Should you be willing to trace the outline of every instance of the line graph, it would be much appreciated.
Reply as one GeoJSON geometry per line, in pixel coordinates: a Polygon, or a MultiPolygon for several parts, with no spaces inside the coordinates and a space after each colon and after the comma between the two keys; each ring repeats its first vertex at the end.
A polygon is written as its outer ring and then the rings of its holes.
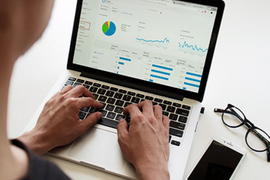
{"type": "Polygon", "coordinates": [[[146,44],[150,46],[154,46],[159,47],[167,48],[169,43],[170,43],[170,40],[166,37],[163,39],[150,39],[140,38],[138,37],[136,38],[137,42],[144,44],[146,44]]]}
{"type": "Polygon", "coordinates": [[[188,53],[200,55],[206,55],[206,54],[208,50],[208,48],[202,48],[197,45],[194,45],[190,44],[186,41],[185,40],[183,44],[182,45],[179,41],[179,51],[182,51],[188,53]]]}
{"type": "Polygon", "coordinates": [[[135,38],[139,41],[140,41],[148,43],[168,43],[171,41],[167,38],[167,37],[163,39],[165,40],[149,40],[142,38],[135,38]]]}

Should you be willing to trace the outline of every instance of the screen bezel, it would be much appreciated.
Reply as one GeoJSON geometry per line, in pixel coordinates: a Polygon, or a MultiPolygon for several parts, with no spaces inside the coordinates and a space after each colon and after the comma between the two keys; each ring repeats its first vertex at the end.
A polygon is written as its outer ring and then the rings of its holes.
{"type": "Polygon", "coordinates": [[[188,2],[200,4],[217,7],[218,8],[216,17],[212,33],[204,68],[198,93],[187,91],[188,90],[179,89],[155,83],[151,83],[150,87],[149,84],[150,82],[129,77],[100,70],[79,65],[73,63],[73,61],[75,50],[76,41],[78,33],[81,12],[83,0],[78,0],[77,3],[76,11],[71,41],[68,59],[67,68],[68,70],[72,70],[82,72],[83,76],[120,85],[125,86],[136,89],[153,93],[169,97],[180,100],[183,100],[184,97],[196,100],[200,102],[204,99],[203,98],[208,77],[211,64],[216,43],[224,9],[225,5],[222,0],[184,0],[184,2],[188,2]]]}

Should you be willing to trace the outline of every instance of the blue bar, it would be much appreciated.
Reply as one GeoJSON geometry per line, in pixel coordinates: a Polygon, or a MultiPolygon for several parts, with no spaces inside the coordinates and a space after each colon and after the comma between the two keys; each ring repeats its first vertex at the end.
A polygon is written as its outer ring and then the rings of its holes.
{"type": "Polygon", "coordinates": [[[170,73],[160,71],[152,69],[150,70],[153,72],[158,73],[170,76],[170,73]]]}
{"type": "Polygon", "coordinates": [[[198,82],[202,82],[199,80],[187,77],[184,78],[187,80],[198,82]]]}
{"type": "Polygon", "coordinates": [[[170,80],[167,78],[163,77],[151,74],[150,76],[156,78],[158,78],[164,80],[170,80]]]}
{"type": "Polygon", "coordinates": [[[153,80],[151,79],[148,80],[151,82],[153,82],[153,80]]]}
{"type": "Polygon", "coordinates": [[[171,68],[166,67],[158,65],[152,64],[152,68],[153,67],[159,68],[171,71],[173,71],[173,69],[171,68]]]}
{"type": "Polygon", "coordinates": [[[122,57],[119,57],[120,60],[131,61],[131,59],[122,57]]]}
{"type": "Polygon", "coordinates": [[[187,72],[186,73],[186,74],[198,77],[203,77],[201,75],[193,73],[187,72]]]}
{"type": "Polygon", "coordinates": [[[123,65],[125,64],[122,62],[118,62],[118,64],[123,65]]]}
{"type": "Polygon", "coordinates": [[[119,69],[119,66],[116,68],[119,69]]]}
{"type": "Polygon", "coordinates": [[[184,82],[185,85],[187,85],[199,88],[199,85],[192,84],[190,83],[184,82]]]}
{"type": "Polygon", "coordinates": [[[186,90],[186,87],[183,87],[183,90],[186,90]]]}

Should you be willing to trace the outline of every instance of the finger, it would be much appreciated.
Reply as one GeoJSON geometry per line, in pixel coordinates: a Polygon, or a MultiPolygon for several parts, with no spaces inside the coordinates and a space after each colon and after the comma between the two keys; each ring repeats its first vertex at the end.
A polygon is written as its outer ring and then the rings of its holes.
{"type": "Polygon", "coordinates": [[[102,118],[102,113],[98,112],[96,112],[89,115],[89,116],[82,121],[79,122],[82,130],[83,132],[94,126],[97,122],[98,120],[102,118]]]}
{"type": "Polygon", "coordinates": [[[138,106],[141,110],[142,108],[142,113],[145,115],[152,116],[150,115],[154,115],[153,110],[153,105],[151,101],[147,100],[145,101],[144,101],[138,104],[138,106]]]}
{"type": "Polygon", "coordinates": [[[163,115],[162,118],[162,120],[163,126],[166,127],[164,128],[168,130],[168,134],[169,132],[169,127],[170,121],[168,117],[163,115]]]}
{"type": "Polygon", "coordinates": [[[69,85],[65,86],[60,92],[61,94],[65,94],[66,93],[72,89],[73,89],[73,86],[69,85]]]}
{"type": "Polygon", "coordinates": [[[136,104],[132,104],[130,105],[123,109],[125,110],[123,110],[124,114],[128,115],[126,114],[128,114],[132,117],[137,114],[142,114],[139,108],[136,104]]]}
{"type": "Polygon", "coordinates": [[[90,97],[94,99],[95,99],[92,93],[87,89],[83,86],[81,85],[79,85],[77,86],[70,91],[69,94],[70,97],[79,97],[81,96],[90,97]]]}
{"type": "Polygon", "coordinates": [[[121,118],[117,127],[118,141],[120,140],[121,141],[125,138],[126,138],[128,134],[128,130],[126,129],[128,129],[128,125],[126,121],[127,120],[122,119],[121,118]]]}
{"type": "Polygon", "coordinates": [[[77,98],[78,104],[78,108],[81,109],[85,107],[94,107],[99,109],[103,107],[103,104],[98,102],[98,101],[95,100],[89,97],[80,97],[82,98],[77,98]]]}
{"type": "Polygon", "coordinates": [[[162,122],[162,118],[163,114],[162,116],[162,110],[161,106],[157,105],[153,107],[154,114],[156,118],[157,120],[158,118],[158,121],[162,122]]]}

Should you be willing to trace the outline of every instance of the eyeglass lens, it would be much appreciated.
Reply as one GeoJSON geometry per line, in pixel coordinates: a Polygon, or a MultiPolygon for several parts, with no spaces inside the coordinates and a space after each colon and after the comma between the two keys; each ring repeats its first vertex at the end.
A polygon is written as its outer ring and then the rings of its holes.
{"type": "Polygon", "coordinates": [[[246,133],[248,133],[246,137],[246,142],[248,146],[252,149],[256,151],[265,151],[267,148],[267,144],[269,147],[270,138],[268,134],[262,130],[258,128],[256,128],[251,130],[250,130],[246,133]]]}
{"type": "Polygon", "coordinates": [[[245,118],[244,114],[238,109],[234,107],[229,107],[231,108],[227,108],[225,113],[222,114],[222,119],[224,123],[228,126],[232,127],[236,127],[240,126],[243,122],[243,121],[245,118]]]}

